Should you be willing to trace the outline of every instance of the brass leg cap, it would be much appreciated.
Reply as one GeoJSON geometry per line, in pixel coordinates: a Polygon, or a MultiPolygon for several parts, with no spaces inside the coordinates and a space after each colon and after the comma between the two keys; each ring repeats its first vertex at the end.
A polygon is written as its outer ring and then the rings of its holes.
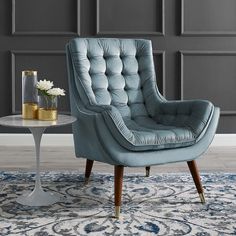
{"type": "Polygon", "coordinates": [[[119,219],[120,217],[120,206],[115,206],[115,218],[119,219]]]}
{"type": "Polygon", "coordinates": [[[149,177],[150,175],[150,166],[146,166],[145,170],[146,168],[146,177],[149,177]]]}
{"type": "Polygon", "coordinates": [[[84,185],[87,185],[89,182],[89,178],[85,177],[84,185]]]}
{"type": "Polygon", "coordinates": [[[202,204],[205,204],[206,203],[204,193],[199,193],[199,196],[202,204]]]}

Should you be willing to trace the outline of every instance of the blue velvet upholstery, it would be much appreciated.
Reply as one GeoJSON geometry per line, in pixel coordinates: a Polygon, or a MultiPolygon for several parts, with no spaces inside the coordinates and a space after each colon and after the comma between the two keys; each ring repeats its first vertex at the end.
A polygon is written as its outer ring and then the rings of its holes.
{"type": "Polygon", "coordinates": [[[67,57],[70,93],[71,110],[73,115],[77,117],[78,121],[73,126],[76,156],[104,162],[116,165],[133,166],[144,166],[195,159],[205,151],[213,139],[219,118],[219,109],[214,107],[210,102],[202,100],[186,101],[166,101],[160,94],[156,85],[156,79],[153,61],[151,41],[140,39],[117,39],[75,38],[67,46],[67,57]]]}

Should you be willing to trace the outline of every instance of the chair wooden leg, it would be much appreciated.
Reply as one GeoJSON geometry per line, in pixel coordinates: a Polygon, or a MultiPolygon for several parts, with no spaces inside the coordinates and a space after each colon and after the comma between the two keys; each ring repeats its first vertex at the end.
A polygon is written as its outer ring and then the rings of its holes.
{"type": "Polygon", "coordinates": [[[149,177],[150,175],[150,168],[152,167],[149,166],[147,166],[145,167],[146,171],[146,177],[149,177]]]}
{"type": "Polygon", "coordinates": [[[86,163],[85,176],[85,183],[87,184],[88,183],[91,172],[93,165],[94,161],[92,160],[87,159],[86,163]]]}
{"type": "Polygon", "coordinates": [[[124,166],[115,166],[114,169],[114,175],[115,181],[114,186],[115,204],[115,217],[118,218],[119,218],[120,214],[121,200],[122,196],[122,192],[123,178],[124,166]]]}
{"type": "Polygon", "coordinates": [[[204,191],[202,186],[199,173],[196,162],[195,160],[191,161],[188,161],[187,163],[192,176],[196,187],[201,201],[204,205],[205,202],[204,191]]]}

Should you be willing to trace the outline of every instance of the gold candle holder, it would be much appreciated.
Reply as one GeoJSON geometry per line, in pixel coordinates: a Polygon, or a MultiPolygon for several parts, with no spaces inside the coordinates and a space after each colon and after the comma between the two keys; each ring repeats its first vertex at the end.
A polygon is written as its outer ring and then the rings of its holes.
{"type": "Polygon", "coordinates": [[[37,119],[38,99],[38,93],[36,88],[37,80],[37,71],[29,70],[25,70],[27,71],[22,71],[22,118],[25,119],[37,119]]]}
{"type": "Polygon", "coordinates": [[[22,118],[25,119],[37,119],[38,104],[32,103],[25,103],[23,104],[22,105],[22,118]]]}
{"type": "Polygon", "coordinates": [[[52,121],[57,120],[57,109],[51,109],[39,108],[38,111],[38,120],[48,121],[52,121]]]}

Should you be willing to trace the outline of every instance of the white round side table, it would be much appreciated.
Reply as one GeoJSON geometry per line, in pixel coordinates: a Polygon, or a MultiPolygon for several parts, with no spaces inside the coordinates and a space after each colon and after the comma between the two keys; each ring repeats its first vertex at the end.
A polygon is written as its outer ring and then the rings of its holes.
{"type": "Polygon", "coordinates": [[[28,120],[24,120],[21,115],[13,115],[11,116],[7,116],[0,118],[0,125],[11,127],[24,128],[28,128],[31,132],[34,138],[35,143],[36,157],[36,170],[35,185],[34,189],[31,193],[21,196],[16,199],[17,202],[23,205],[32,206],[47,206],[55,203],[60,201],[60,195],[53,193],[44,191],[41,185],[40,170],[40,145],[42,136],[47,127],[54,127],[67,125],[72,123],[76,121],[76,117],[65,115],[58,115],[58,119],[55,121],[50,121],[28,120]]]}

